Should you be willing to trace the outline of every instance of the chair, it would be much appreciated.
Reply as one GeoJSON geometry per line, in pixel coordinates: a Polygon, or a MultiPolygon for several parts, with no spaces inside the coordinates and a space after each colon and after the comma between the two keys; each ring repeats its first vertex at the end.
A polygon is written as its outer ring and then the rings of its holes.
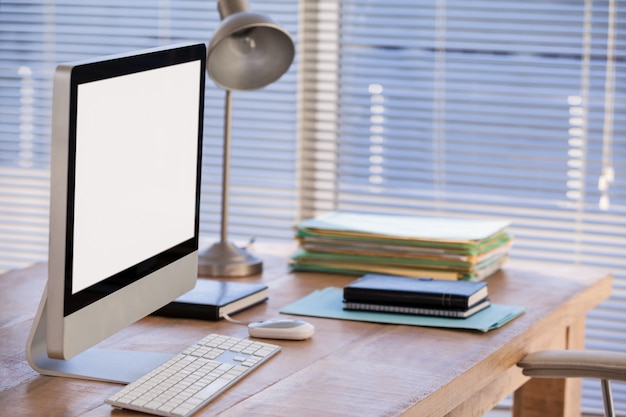
{"type": "Polygon", "coordinates": [[[522,368],[524,375],[536,378],[600,378],[603,397],[605,416],[610,417],[615,416],[611,387],[609,383],[613,380],[626,381],[626,353],[592,350],[545,350],[529,354],[521,360],[517,365],[522,368]]]}

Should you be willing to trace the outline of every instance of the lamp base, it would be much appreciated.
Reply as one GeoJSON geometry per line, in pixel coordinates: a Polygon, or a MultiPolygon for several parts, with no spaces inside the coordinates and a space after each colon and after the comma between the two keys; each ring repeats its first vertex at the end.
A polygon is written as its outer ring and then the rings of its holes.
{"type": "Polygon", "coordinates": [[[262,272],[262,261],[249,253],[245,249],[240,248],[229,242],[219,242],[214,244],[206,250],[200,252],[198,262],[198,275],[203,276],[226,277],[242,277],[256,274],[262,272]]]}

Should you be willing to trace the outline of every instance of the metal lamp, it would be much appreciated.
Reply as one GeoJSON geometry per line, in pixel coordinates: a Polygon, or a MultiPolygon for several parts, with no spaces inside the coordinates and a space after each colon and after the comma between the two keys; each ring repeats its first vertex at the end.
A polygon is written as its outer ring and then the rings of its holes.
{"type": "Polygon", "coordinates": [[[214,33],[207,50],[207,72],[216,85],[225,90],[225,102],[221,218],[221,232],[220,241],[200,252],[198,272],[200,276],[221,276],[232,277],[253,275],[262,271],[262,261],[228,241],[228,201],[230,172],[231,124],[231,113],[232,107],[231,92],[259,89],[279,79],[289,68],[293,60],[295,52],[294,43],[288,33],[267,16],[249,11],[246,0],[218,0],[218,9],[222,21],[214,33]]]}

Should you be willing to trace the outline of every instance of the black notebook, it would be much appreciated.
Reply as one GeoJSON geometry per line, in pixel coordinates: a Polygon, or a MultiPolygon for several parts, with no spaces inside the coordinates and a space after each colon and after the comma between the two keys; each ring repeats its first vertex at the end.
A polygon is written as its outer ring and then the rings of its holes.
{"type": "Polygon", "coordinates": [[[194,289],[185,294],[153,313],[155,315],[180,318],[189,318],[215,321],[221,319],[224,314],[232,314],[248,308],[267,300],[267,286],[263,284],[216,280],[199,278],[194,289]]]}
{"type": "Polygon", "coordinates": [[[487,282],[480,282],[449,280],[439,280],[427,278],[416,278],[378,274],[367,274],[344,287],[343,294],[345,302],[383,304],[410,307],[427,307],[445,309],[465,310],[488,298],[487,282]]]}

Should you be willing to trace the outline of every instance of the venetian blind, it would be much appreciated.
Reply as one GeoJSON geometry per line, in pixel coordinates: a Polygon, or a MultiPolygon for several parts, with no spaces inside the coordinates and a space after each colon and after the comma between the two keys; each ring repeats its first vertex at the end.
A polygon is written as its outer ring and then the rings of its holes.
{"type": "MultiPolygon", "coordinates": [[[[595,265],[609,268],[615,275],[613,297],[588,316],[587,344],[590,348],[626,350],[626,189],[626,4],[614,0],[532,1],[398,0],[321,0],[303,3],[308,19],[303,23],[307,36],[302,42],[303,100],[303,218],[334,209],[368,212],[436,214],[509,219],[514,240],[513,258],[595,265]]],[[[601,414],[601,398],[598,382],[584,381],[584,410],[601,414]]],[[[622,384],[613,384],[618,410],[626,415],[626,390],[622,384]]]]}
{"type": "MultiPolygon", "coordinates": [[[[48,197],[51,97],[53,71],[58,63],[188,41],[208,42],[219,20],[216,1],[150,0],[137,1],[97,0],[86,2],[75,0],[44,1],[40,0],[0,1],[0,271],[47,258],[48,197]]],[[[278,82],[258,91],[233,93],[233,132],[230,199],[229,238],[244,243],[255,237],[261,239],[290,239],[295,216],[296,141],[297,61],[278,82]]],[[[207,76],[202,193],[201,238],[211,241],[219,236],[224,94],[207,76]]],[[[250,10],[270,15],[297,39],[298,23],[298,3],[287,0],[250,2],[250,10]]]]}

